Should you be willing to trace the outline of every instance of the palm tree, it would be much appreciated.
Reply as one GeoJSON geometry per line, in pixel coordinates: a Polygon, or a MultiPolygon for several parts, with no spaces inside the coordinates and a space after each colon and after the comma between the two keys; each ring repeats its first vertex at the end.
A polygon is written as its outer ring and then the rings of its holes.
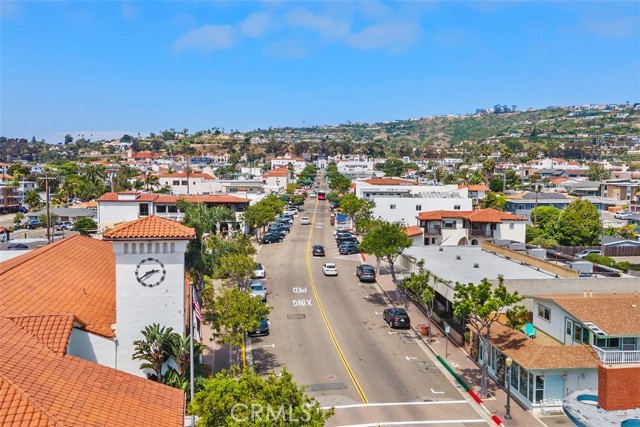
{"type": "Polygon", "coordinates": [[[65,176],[59,188],[59,192],[65,201],[64,203],[67,205],[69,204],[69,200],[71,196],[75,196],[80,191],[81,185],[80,181],[78,180],[77,176],[73,176],[69,175],[70,176],[65,176]]]}
{"type": "Polygon", "coordinates": [[[191,173],[193,173],[193,170],[191,166],[186,166],[185,169],[187,185],[187,195],[189,195],[190,194],[189,179],[191,173]]]}
{"type": "Polygon", "coordinates": [[[140,365],[140,369],[150,369],[155,373],[152,375],[148,375],[151,379],[155,374],[155,378],[158,382],[162,382],[163,377],[162,372],[164,364],[171,357],[172,339],[173,329],[170,327],[166,328],[154,323],[145,327],[145,330],[141,332],[145,339],[134,341],[135,351],[132,357],[135,360],[140,360],[144,362],[140,365]]]}
{"type": "Polygon", "coordinates": [[[144,181],[145,187],[148,192],[151,189],[157,188],[160,184],[159,181],[159,177],[148,172],[145,176],[144,181]]]}
{"type": "Polygon", "coordinates": [[[97,186],[104,186],[104,183],[107,176],[106,169],[104,165],[87,164],[83,166],[81,174],[86,180],[92,183],[97,186]]]}

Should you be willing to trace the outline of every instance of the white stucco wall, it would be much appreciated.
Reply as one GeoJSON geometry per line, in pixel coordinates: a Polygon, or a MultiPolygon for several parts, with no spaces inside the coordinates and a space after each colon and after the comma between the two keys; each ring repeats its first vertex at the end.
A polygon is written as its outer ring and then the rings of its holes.
{"type": "Polygon", "coordinates": [[[74,356],[109,367],[116,368],[116,342],[112,339],[97,335],[89,332],[74,328],[72,331],[67,348],[67,354],[74,356]]]}
{"type": "Polygon", "coordinates": [[[503,221],[503,223],[497,225],[497,227],[494,233],[494,239],[506,239],[524,243],[526,239],[526,221],[503,221]],[[513,226],[513,229],[510,227],[513,226]]]}
{"type": "Polygon", "coordinates": [[[216,179],[205,179],[198,177],[196,178],[190,177],[188,181],[189,183],[188,194],[187,191],[187,185],[182,183],[188,180],[186,177],[161,177],[159,180],[160,186],[169,185],[172,189],[172,193],[178,195],[195,195],[214,194],[220,191],[221,187],[216,179]],[[179,184],[173,184],[176,180],[179,184]]]}
{"type": "Polygon", "coordinates": [[[183,334],[185,327],[185,306],[184,257],[187,241],[142,241],[136,242],[114,242],[113,249],[116,256],[116,333],[118,342],[117,357],[117,366],[120,370],[144,377],[144,373],[139,370],[139,361],[130,360],[134,350],[133,341],[143,338],[141,332],[148,324],[157,323],[165,327],[172,327],[174,331],[183,334]],[[165,280],[157,286],[151,287],[142,286],[137,280],[135,274],[136,267],[144,258],[154,258],[162,262],[166,271],[165,280]],[[136,254],[132,253],[132,243],[137,243],[136,254]],[[144,244],[144,254],[139,249],[139,244],[144,244]],[[128,244],[128,253],[125,253],[125,244],[128,244]],[[175,245],[172,254],[170,245],[175,245]],[[151,243],[151,252],[147,249],[151,243]]]}
{"type": "MultiPolygon", "coordinates": [[[[131,202],[106,202],[102,201],[98,203],[98,226],[101,228],[106,227],[110,227],[117,223],[135,220],[139,218],[139,203],[133,201],[131,202]]],[[[149,211],[151,214],[151,205],[149,211]]]]}
{"type": "Polygon", "coordinates": [[[455,210],[468,211],[472,209],[472,200],[459,198],[415,198],[409,197],[405,198],[397,197],[375,197],[373,199],[376,205],[373,211],[373,218],[381,218],[387,221],[404,221],[406,225],[418,225],[416,217],[421,212],[441,210],[455,210]],[[391,205],[395,205],[395,209],[391,209],[391,205]]]}
{"type": "Polygon", "coordinates": [[[565,319],[566,313],[556,304],[550,301],[543,301],[534,299],[532,308],[533,316],[533,324],[535,328],[540,330],[554,338],[560,342],[570,345],[572,344],[571,340],[565,343],[565,330],[564,332],[565,324],[565,319]],[[539,304],[540,304],[550,309],[550,320],[548,321],[545,319],[538,316],[538,312],[539,304]]]}

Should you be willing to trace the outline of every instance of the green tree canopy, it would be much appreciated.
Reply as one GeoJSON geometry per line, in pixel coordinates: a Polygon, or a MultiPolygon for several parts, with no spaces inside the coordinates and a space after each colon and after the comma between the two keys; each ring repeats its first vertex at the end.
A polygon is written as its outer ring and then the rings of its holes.
{"type": "Polygon", "coordinates": [[[96,221],[91,218],[87,217],[83,217],[78,219],[74,224],[73,229],[83,235],[88,235],[92,233],[96,233],[98,228],[96,221]]]}
{"type": "Polygon", "coordinates": [[[556,239],[560,245],[569,246],[591,246],[599,244],[602,231],[602,223],[597,208],[589,201],[582,199],[575,200],[566,208],[562,212],[556,223],[555,232],[556,239]]]}
{"type": "Polygon", "coordinates": [[[530,217],[531,222],[536,224],[537,227],[542,231],[542,235],[547,238],[553,238],[555,231],[555,225],[562,212],[560,209],[552,206],[539,206],[531,212],[530,217]]]}
{"type": "Polygon", "coordinates": [[[203,382],[201,391],[197,392],[188,410],[198,416],[197,427],[270,427],[274,426],[289,427],[297,426],[322,427],[334,413],[334,409],[322,410],[318,401],[306,395],[305,388],[294,382],[292,374],[285,368],[278,374],[272,373],[264,377],[248,368],[240,372],[236,370],[221,372],[203,382]]]}
{"type": "MultiPolygon", "coordinates": [[[[516,329],[521,327],[526,321],[527,311],[524,306],[517,304],[525,299],[516,291],[510,294],[504,284],[502,276],[500,276],[498,285],[494,286],[485,278],[478,284],[470,283],[466,284],[456,283],[454,298],[454,311],[455,315],[468,321],[470,327],[474,330],[482,344],[483,360],[487,361],[490,342],[490,330],[493,323],[497,321],[502,313],[506,312],[507,326],[516,329]]],[[[484,363],[481,367],[481,395],[485,398],[488,394],[488,364],[484,363]]]]}
{"type": "Polygon", "coordinates": [[[412,245],[413,241],[407,235],[405,231],[405,225],[400,222],[396,222],[376,221],[371,227],[362,240],[359,248],[362,252],[375,255],[379,259],[385,260],[389,265],[391,275],[393,281],[397,289],[397,282],[394,265],[395,260],[402,254],[404,250],[412,245]]]}
{"type": "Polygon", "coordinates": [[[591,163],[587,172],[587,178],[591,181],[599,181],[609,179],[611,176],[611,171],[606,169],[603,164],[597,163],[591,163]]]}
{"type": "Polygon", "coordinates": [[[491,191],[482,199],[481,206],[483,208],[491,208],[496,209],[502,211],[506,208],[506,196],[501,194],[491,191]]]}

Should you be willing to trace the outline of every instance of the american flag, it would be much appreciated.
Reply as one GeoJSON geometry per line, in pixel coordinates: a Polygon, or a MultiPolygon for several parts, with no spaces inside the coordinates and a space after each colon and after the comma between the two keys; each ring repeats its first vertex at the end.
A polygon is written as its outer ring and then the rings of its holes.
{"type": "Polygon", "coordinates": [[[199,322],[202,320],[201,311],[200,305],[196,296],[194,294],[193,299],[193,305],[194,315],[199,322]]]}

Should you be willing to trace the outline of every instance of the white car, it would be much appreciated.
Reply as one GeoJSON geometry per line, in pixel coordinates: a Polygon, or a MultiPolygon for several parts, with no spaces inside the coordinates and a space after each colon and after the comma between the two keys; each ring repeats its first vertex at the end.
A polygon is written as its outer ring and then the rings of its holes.
{"type": "Polygon", "coordinates": [[[255,268],[253,273],[253,277],[256,278],[265,278],[266,276],[266,270],[262,264],[260,263],[258,263],[255,268]]]}
{"type": "Polygon", "coordinates": [[[322,269],[325,276],[337,276],[338,274],[337,266],[333,263],[326,263],[322,265],[322,269]]]}
{"type": "Polygon", "coordinates": [[[620,211],[616,213],[615,212],[614,217],[616,219],[624,219],[632,214],[631,212],[627,211],[620,211]]]}
{"type": "Polygon", "coordinates": [[[312,198],[316,198],[317,193],[315,191],[311,191],[309,197],[312,198]]]}
{"type": "Polygon", "coordinates": [[[302,217],[301,220],[301,225],[310,225],[310,221],[309,217],[302,217]]]}
{"type": "Polygon", "coordinates": [[[266,302],[267,298],[266,294],[267,290],[265,286],[263,281],[255,279],[251,281],[249,288],[250,294],[256,297],[260,297],[263,302],[266,302]]]}
{"type": "Polygon", "coordinates": [[[284,214],[291,216],[299,214],[297,209],[288,209],[284,211],[284,214]]]}
{"type": "Polygon", "coordinates": [[[574,256],[578,259],[583,259],[587,257],[585,256],[592,254],[599,255],[603,255],[602,251],[597,249],[589,249],[578,252],[574,256]]]}

